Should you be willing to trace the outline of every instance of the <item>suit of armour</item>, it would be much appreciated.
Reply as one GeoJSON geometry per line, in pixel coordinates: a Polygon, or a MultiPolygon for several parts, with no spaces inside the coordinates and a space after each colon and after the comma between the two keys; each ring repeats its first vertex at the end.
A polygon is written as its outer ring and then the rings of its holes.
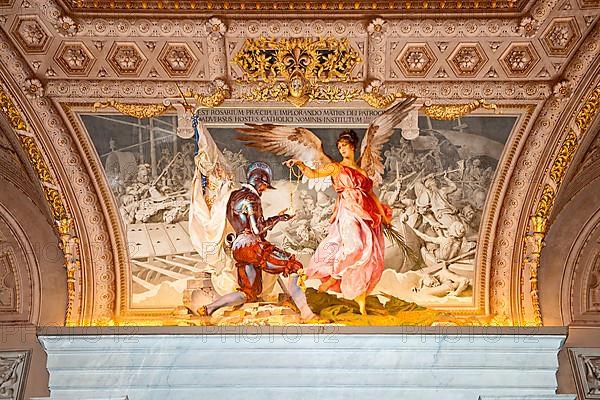
{"type": "Polygon", "coordinates": [[[256,301],[262,290],[262,277],[260,271],[264,271],[273,274],[282,274],[286,276],[297,271],[302,268],[302,264],[296,260],[294,256],[276,247],[266,240],[266,234],[279,222],[285,220],[286,216],[275,216],[264,220],[260,196],[253,186],[247,184],[238,190],[231,193],[227,208],[227,218],[237,234],[232,246],[232,254],[235,261],[238,275],[239,290],[245,294],[248,301],[256,301]]]}

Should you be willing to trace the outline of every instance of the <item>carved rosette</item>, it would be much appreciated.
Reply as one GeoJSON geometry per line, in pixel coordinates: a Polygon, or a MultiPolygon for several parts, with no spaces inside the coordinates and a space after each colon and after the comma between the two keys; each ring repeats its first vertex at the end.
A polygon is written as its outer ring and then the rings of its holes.
{"type": "Polygon", "coordinates": [[[29,15],[27,16],[18,16],[15,20],[11,32],[16,41],[25,52],[33,54],[42,54],[46,52],[52,40],[52,36],[41,20],[37,15],[29,15]]]}
{"type": "Polygon", "coordinates": [[[456,47],[449,57],[448,61],[451,67],[458,76],[473,77],[477,75],[488,61],[488,58],[481,46],[477,43],[462,43],[456,47]]]}
{"type": "Polygon", "coordinates": [[[55,55],[55,60],[67,75],[80,76],[84,76],[88,75],[94,62],[94,57],[90,51],[83,42],[63,42],[55,55]]]}
{"type": "Polygon", "coordinates": [[[437,59],[427,44],[423,43],[424,44],[407,44],[397,57],[395,61],[402,71],[405,76],[410,77],[422,77],[428,74],[432,67],[436,63],[437,59]]]}
{"type": "Polygon", "coordinates": [[[165,44],[158,58],[162,66],[170,77],[186,77],[190,76],[198,60],[189,46],[185,43],[174,43],[170,42],[170,43],[165,44]]]}
{"type": "Polygon", "coordinates": [[[525,44],[517,43],[512,43],[502,55],[500,59],[501,64],[508,76],[517,77],[524,77],[528,75],[540,59],[533,46],[529,43],[525,44]]]}
{"type": "Polygon", "coordinates": [[[107,57],[108,62],[119,76],[138,76],[145,65],[147,61],[147,59],[137,45],[133,42],[115,42],[112,47],[107,57]]]}
{"type": "Polygon", "coordinates": [[[574,49],[574,45],[578,42],[581,36],[576,19],[572,16],[567,18],[557,18],[552,21],[543,33],[541,42],[545,50],[549,56],[566,56],[574,49]]]}

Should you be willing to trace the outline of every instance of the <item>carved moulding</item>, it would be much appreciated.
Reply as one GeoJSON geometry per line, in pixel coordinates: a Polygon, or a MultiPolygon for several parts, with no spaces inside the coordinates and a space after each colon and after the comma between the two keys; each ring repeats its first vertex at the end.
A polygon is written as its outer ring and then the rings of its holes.
{"type": "Polygon", "coordinates": [[[188,108],[193,108],[188,102],[188,100],[194,102],[196,106],[212,108],[221,105],[224,101],[230,97],[231,92],[228,86],[221,80],[216,80],[213,84],[214,88],[211,94],[205,95],[194,93],[190,90],[186,93],[181,92],[181,99],[170,98],[166,99],[160,104],[123,103],[112,99],[102,102],[98,102],[94,103],[94,111],[103,108],[112,107],[123,114],[138,118],[151,118],[159,116],[168,111],[175,109],[174,102],[180,102],[188,108]]]}
{"type": "MultiPolygon", "coordinates": [[[[97,195],[95,186],[90,184],[91,180],[85,162],[90,156],[81,154],[80,148],[72,138],[68,123],[47,95],[36,99],[29,99],[26,111],[22,109],[22,118],[35,132],[35,138],[39,140],[39,147],[51,166],[52,175],[57,183],[54,187],[48,186],[47,192],[51,199],[62,198],[63,205],[68,205],[68,214],[73,220],[77,237],[81,237],[81,269],[74,273],[75,284],[70,286],[73,290],[68,295],[68,303],[72,310],[69,325],[87,325],[100,321],[106,321],[114,316],[116,287],[115,288],[113,257],[119,262],[126,259],[124,251],[121,259],[118,258],[120,253],[114,250],[111,240],[111,230],[107,228],[102,207],[97,195]],[[84,284],[83,277],[91,284],[84,284]]],[[[18,93],[32,73],[27,64],[5,34],[0,31],[0,57],[4,62],[0,65],[3,72],[2,77],[11,77],[5,80],[5,84],[18,93]]]]}
{"type": "MultiPolygon", "coordinates": [[[[373,1],[350,1],[332,2],[309,0],[289,0],[284,2],[262,1],[248,2],[244,0],[201,2],[194,0],[181,0],[177,2],[166,2],[158,0],[139,1],[123,0],[117,0],[109,2],[89,2],[73,0],[67,0],[63,2],[71,12],[102,13],[118,10],[144,12],[168,12],[185,10],[199,12],[212,13],[217,12],[249,14],[258,12],[307,13],[339,11],[350,13],[356,13],[390,11],[392,2],[379,0],[373,1]]],[[[511,13],[519,12],[528,4],[528,0],[481,0],[474,5],[458,0],[436,0],[422,1],[408,0],[410,1],[395,2],[393,8],[394,12],[405,15],[410,14],[416,11],[420,13],[437,13],[441,12],[456,13],[490,13],[488,12],[511,13]]]]}
{"type": "MultiPolygon", "coordinates": [[[[491,101],[496,100],[506,100],[511,101],[516,98],[528,101],[535,100],[544,100],[552,95],[552,85],[546,82],[531,82],[524,84],[517,82],[461,82],[457,81],[437,82],[415,82],[396,82],[384,85],[390,93],[401,93],[413,97],[447,100],[468,100],[485,98],[491,101]]],[[[167,81],[146,81],[139,83],[125,81],[97,80],[53,80],[46,83],[45,96],[66,101],[75,101],[79,99],[86,102],[95,99],[102,101],[109,99],[146,100],[150,98],[158,99],[178,97],[179,93],[175,84],[167,81]]],[[[231,99],[241,99],[241,93],[247,93],[257,88],[260,84],[239,84],[231,81],[231,99]]],[[[205,86],[201,84],[190,83],[193,92],[200,92],[205,86]]],[[[339,83],[338,86],[343,87],[352,86],[339,83]]],[[[353,88],[358,88],[361,84],[355,84],[353,88]]]]}
{"type": "MultiPolygon", "coordinates": [[[[580,100],[572,97],[570,99],[553,96],[544,101],[535,115],[535,120],[527,129],[526,134],[518,149],[518,154],[510,170],[510,175],[502,193],[502,199],[499,205],[498,220],[491,235],[494,239],[493,251],[489,258],[493,267],[490,274],[490,308],[495,312],[511,320],[515,324],[533,324],[533,306],[528,273],[523,276],[528,267],[524,264],[525,258],[521,244],[515,245],[515,238],[524,238],[532,232],[529,219],[535,212],[544,184],[553,181],[541,182],[539,177],[545,172],[540,166],[547,163],[549,169],[553,161],[548,155],[548,143],[555,140],[557,126],[566,106],[575,104],[580,100]]],[[[586,87],[591,77],[590,68],[597,66],[598,50],[600,46],[600,27],[595,27],[590,33],[571,61],[565,68],[563,78],[568,81],[572,87],[579,87],[584,82],[586,87]]]]}
{"type": "Polygon", "coordinates": [[[67,272],[68,302],[66,312],[66,324],[72,324],[73,308],[76,301],[76,275],[80,273],[80,257],[77,237],[74,232],[73,220],[65,205],[53,174],[47,164],[29,126],[20,112],[4,89],[0,85],[0,108],[17,134],[22,148],[27,155],[30,162],[40,181],[48,205],[51,211],[56,224],[55,228],[61,241],[61,248],[65,257],[65,265],[67,272]]]}
{"type": "Polygon", "coordinates": [[[547,232],[547,223],[563,178],[578,148],[580,138],[586,134],[591,122],[597,114],[600,107],[598,100],[600,93],[600,85],[599,83],[588,97],[583,99],[584,104],[577,113],[575,120],[580,127],[578,135],[572,128],[565,137],[545,179],[547,181],[541,194],[537,201],[536,212],[530,218],[529,231],[524,238],[525,244],[522,251],[523,257],[523,270],[527,269],[530,275],[529,282],[533,316],[533,322],[540,327],[542,322],[537,281],[538,271],[540,263],[540,257],[543,246],[543,241],[547,232]],[[579,121],[587,121],[580,125],[579,121]]]}

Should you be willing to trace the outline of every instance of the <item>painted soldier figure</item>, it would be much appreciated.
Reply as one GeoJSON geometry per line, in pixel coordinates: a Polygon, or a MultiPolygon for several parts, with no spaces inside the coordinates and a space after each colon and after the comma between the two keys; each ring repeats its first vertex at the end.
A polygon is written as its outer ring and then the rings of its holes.
{"type": "Polygon", "coordinates": [[[276,247],[266,240],[266,235],[278,222],[291,220],[291,216],[282,212],[276,216],[264,219],[260,194],[271,187],[272,169],[265,162],[254,162],[248,167],[247,176],[247,183],[242,185],[242,188],[231,193],[227,206],[227,218],[235,231],[236,237],[232,245],[232,254],[235,261],[238,277],[238,291],[226,295],[209,304],[198,309],[199,315],[209,315],[221,307],[240,305],[246,302],[256,301],[262,292],[262,271],[273,274],[291,275],[286,289],[301,312],[301,318],[305,321],[315,316],[307,305],[305,294],[297,284],[298,278],[297,272],[302,268],[302,264],[292,255],[276,247]]]}

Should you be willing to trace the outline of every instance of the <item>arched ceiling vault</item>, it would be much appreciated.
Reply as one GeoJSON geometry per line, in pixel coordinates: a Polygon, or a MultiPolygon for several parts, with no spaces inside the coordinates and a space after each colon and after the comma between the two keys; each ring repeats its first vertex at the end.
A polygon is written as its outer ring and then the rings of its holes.
{"type": "MultiPolygon", "coordinates": [[[[600,8],[588,0],[552,0],[512,2],[498,14],[482,1],[482,10],[465,9],[460,17],[437,16],[420,9],[400,12],[409,17],[401,19],[379,10],[377,19],[369,12],[326,20],[303,14],[292,20],[257,11],[251,21],[224,12],[200,11],[194,17],[171,10],[146,16],[141,9],[125,13],[117,1],[115,8],[92,9],[89,2],[0,1],[0,97],[3,117],[13,130],[27,156],[57,225],[63,248],[68,281],[67,324],[82,325],[148,320],[160,313],[133,311],[126,302],[128,261],[123,229],[103,172],[78,113],[93,111],[93,103],[117,98],[121,103],[161,104],[164,98],[178,97],[177,83],[198,93],[208,93],[219,80],[229,85],[224,105],[262,105],[243,100],[244,94],[259,87],[257,82],[239,83],[240,68],[231,61],[247,37],[270,36],[275,38],[332,36],[346,39],[361,52],[362,63],[353,82],[336,82],[338,89],[360,89],[378,81],[389,93],[406,93],[442,106],[468,103],[480,98],[497,105],[504,113],[519,115],[519,125],[510,139],[488,198],[486,221],[482,226],[482,248],[477,258],[482,280],[477,305],[471,312],[489,317],[488,324],[542,324],[537,281],[541,243],[546,233],[554,203],[570,174],[572,159],[589,140],[597,115],[600,86],[600,8]],[[190,62],[180,64],[173,58],[173,51],[190,62]],[[406,61],[419,56],[417,64],[406,61]]],[[[347,107],[367,107],[360,100],[354,100],[347,107]]]]}
{"type": "Polygon", "coordinates": [[[551,216],[551,223],[541,261],[543,267],[540,272],[541,309],[544,323],[554,325],[588,326],[597,325],[600,317],[600,293],[598,289],[600,281],[599,237],[598,228],[600,224],[600,165],[598,155],[598,145],[600,137],[600,120],[596,119],[589,130],[589,135],[578,150],[568,175],[564,189],[559,192],[554,210],[551,216]]]}

